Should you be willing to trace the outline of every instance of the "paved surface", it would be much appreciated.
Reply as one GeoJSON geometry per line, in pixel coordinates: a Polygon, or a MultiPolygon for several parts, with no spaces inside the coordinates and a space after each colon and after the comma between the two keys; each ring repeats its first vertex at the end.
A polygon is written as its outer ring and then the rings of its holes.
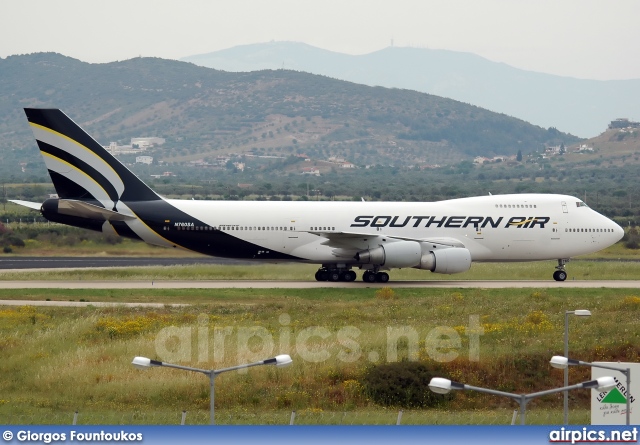
{"type": "Polygon", "coordinates": [[[233,288],[281,289],[336,288],[377,288],[387,286],[395,288],[411,287],[416,288],[636,288],[640,288],[640,280],[623,280],[583,281],[574,280],[562,282],[548,281],[451,281],[444,280],[438,281],[390,281],[384,284],[380,283],[365,283],[361,281],[347,283],[341,282],[292,281],[243,280],[221,281],[162,281],[89,281],[80,280],[76,281],[0,281],[0,287],[12,289],[42,289],[46,288],[71,289],[175,289],[183,288],[208,289],[233,288]]]}
{"type": "Polygon", "coordinates": [[[27,300],[0,300],[0,306],[4,305],[7,306],[41,306],[64,307],[84,307],[88,306],[101,307],[139,307],[162,308],[168,306],[175,307],[190,306],[187,304],[175,304],[153,303],[121,303],[99,302],[86,302],[64,301],[49,301],[27,300]]]}
{"type": "Polygon", "coordinates": [[[150,257],[38,257],[19,257],[0,257],[0,270],[49,269],[112,267],[155,266],[206,264],[249,265],[253,265],[258,264],[255,262],[213,257],[176,258],[150,257]]]}

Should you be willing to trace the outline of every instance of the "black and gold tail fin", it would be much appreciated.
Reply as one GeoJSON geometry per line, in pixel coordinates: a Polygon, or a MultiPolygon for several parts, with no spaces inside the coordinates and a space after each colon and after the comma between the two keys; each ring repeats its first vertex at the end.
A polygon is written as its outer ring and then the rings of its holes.
{"type": "Polygon", "coordinates": [[[26,108],[25,111],[59,198],[95,202],[110,210],[116,210],[117,202],[153,201],[161,199],[158,195],[59,109],[44,109],[26,108]]]}

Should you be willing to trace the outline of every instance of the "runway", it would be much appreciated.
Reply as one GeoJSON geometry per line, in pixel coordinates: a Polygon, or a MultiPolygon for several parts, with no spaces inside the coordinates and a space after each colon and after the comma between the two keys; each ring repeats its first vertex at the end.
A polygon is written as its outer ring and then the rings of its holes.
{"type": "Polygon", "coordinates": [[[507,280],[485,281],[436,280],[432,281],[390,281],[386,283],[342,282],[294,281],[259,280],[231,280],[175,281],[165,280],[143,281],[139,280],[125,281],[55,281],[0,281],[0,286],[6,289],[155,289],[213,289],[236,288],[271,289],[347,288],[378,288],[382,287],[401,288],[481,288],[485,289],[522,288],[605,288],[640,289],[640,280],[574,280],[559,282],[549,280],[535,281],[511,281],[507,280]]]}
{"type": "Polygon", "coordinates": [[[61,301],[18,300],[0,300],[0,306],[30,306],[53,307],[85,307],[89,306],[98,307],[135,307],[152,308],[179,307],[190,306],[187,304],[176,304],[154,303],[144,303],[140,302],[132,303],[91,302],[61,301]]]}
{"type": "MultiPolygon", "coordinates": [[[[236,288],[273,289],[346,288],[378,288],[387,286],[394,288],[576,288],[611,288],[640,289],[640,280],[568,280],[564,282],[558,282],[551,280],[532,280],[528,281],[514,280],[428,280],[390,281],[386,283],[365,283],[361,281],[347,282],[319,282],[311,280],[293,281],[263,280],[204,280],[200,281],[142,280],[121,281],[95,280],[60,281],[54,280],[26,281],[0,281],[0,287],[7,289],[183,289],[213,289],[236,288]]],[[[244,265],[255,265],[255,262],[212,257],[174,258],[152,257],[2,257],[0,261],[0,272],[35,270],[65,270],[81,268],[93,268],[211,264],[244,265]]]]}
{"type": "Polygon", "coordinates": [[[257,264],[256,262],[213,257],[188,257],[184,258],[164,257],[114,257],[110,256],[96,257],[43,257],[16,256],[12,257],[0,257],[0,270],[51,269],[122,267],[157,266],[189,265],[202,264],[233,265],[253,265],[257,264]]]}

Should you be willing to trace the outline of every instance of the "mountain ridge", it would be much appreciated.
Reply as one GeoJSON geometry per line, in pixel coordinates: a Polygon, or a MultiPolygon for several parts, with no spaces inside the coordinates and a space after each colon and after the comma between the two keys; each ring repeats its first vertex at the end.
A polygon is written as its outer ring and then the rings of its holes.
{"type": "Polygon", "coordinates": [[[480,155],[514,155],[519,151],[539,150],[545,144],[575,143],[579,139],[552,128],[544,129],[515,118],[449,99],[409,90],[367,86],[316,75],[281,69],[244,73],[231,73],[177,61],[154,58],[138,58],[103,64],[90,64],[55,53],[38,53],[0,59],[3,81],[0,85],[0,155],[6,161],[23,163],[34,143],[21,109],[25,107],[59,107],[104,145],[112,141],[127,142],[133,136],[157,136],[167,138],[168,151],[160,154],[167,162],[210,157],[230,152],[273,152],[285,155],[308,154],[322,160],[332,156],[342,157],[358,164],[412,165],[454,162],[480,155]]]}
{"type": "Polygon", "coordinates": [[[632,98],[640,98],[640,79],[602,81],[573,78],[518,69],[504,63],[491,61],[473,53],[417,48],[388,47],[371,53],[353,56],[320,49],[297,42],[271,42],[239,46],[215,52],[183,57],[182,60],[213,68],[229,71],[252,71],[258,69],[277,69],[283,67],[313,73],[372,86],[377,85],[392,88],[404,88],[450,98],[497,112],[513,116],[543,127],[552,127],[584,137],[596,136],[605,129],[608,122],[618,117],[640,118],[640,102],[632,98]]]}

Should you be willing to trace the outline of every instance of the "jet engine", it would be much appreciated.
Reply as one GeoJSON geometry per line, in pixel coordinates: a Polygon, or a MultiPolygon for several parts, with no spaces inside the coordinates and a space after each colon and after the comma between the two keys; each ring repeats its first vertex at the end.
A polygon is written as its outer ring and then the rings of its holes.
{"type": "Polygon", "coordinates": [[[359,263],[390,268],[403,268],[410,267],[429,270],[435,273],[450,274],[465,272],[471,268],[471,255],[469,250],[463,247],[446,247],[427,251],[427,244],[430,248],[433,243],[421,243],[413,241],[397,241],[358,252],[354,257],[359,263]]]}
{"type": "Polygon", "coordinates": [[[387,268],[397,268],[416,267],[421,264],[422,250],[420,243],[413,241],[399,241],[393,242],[373,248],[361,251],[355,255],[355,259],[363,264],[369,264],[377,266],[383,266],[387,268]]]}
{"type": "Polygon", "coordinates": [[[450,274],[465,272],[471,268],[471,255],[469,250],[465,248],[451,247],[453,248],[445,248],[426,252],[421,256],[420,263],[414,268],[430,270],[435,273],[450,274]]]}

